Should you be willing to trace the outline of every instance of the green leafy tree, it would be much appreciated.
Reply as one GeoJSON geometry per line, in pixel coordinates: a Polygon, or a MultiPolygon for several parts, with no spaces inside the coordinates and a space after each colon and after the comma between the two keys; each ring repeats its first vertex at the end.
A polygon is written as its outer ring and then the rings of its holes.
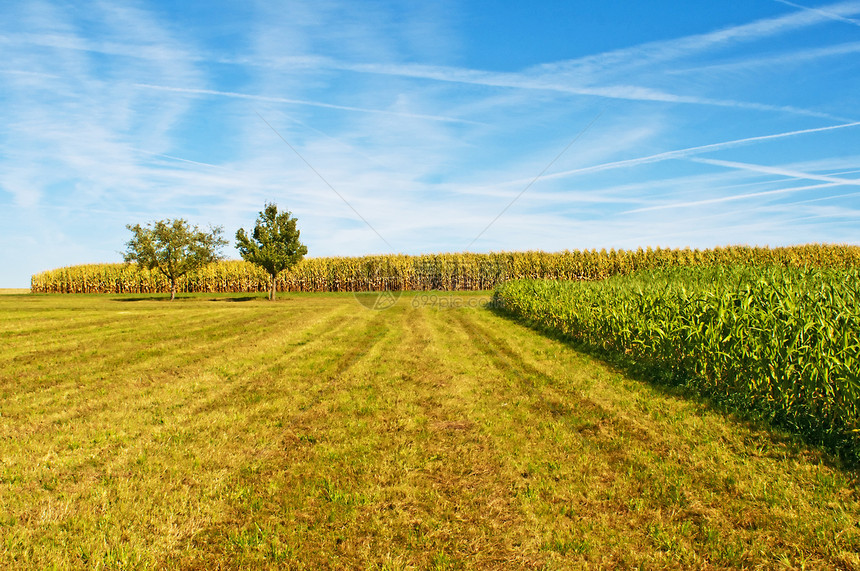
{"type": "Polygon", "coordinates": [[[123,257],[127,263],[133,262],[150,270],[156,269],[171,281],[171,302],[175,299],[177,288],[177,280],[191,271],[220,259],[219,250],[228,243],[222,236],[222,227],[212,228],[208,233],[200,230],[195,226],[191,227],[185,219],[166,219],[142,226],[138,224],[125,226],[133,233],[133,238],[126,243],[127,249],[123,257]]]}
{"type": "Polygon", "coordinates": [[[237,247],[243,259],[263,268],[270,276],[270,287],[269,300],[275,300],[278,274],[296,265],[307,252],[307,247],[299,242],[300,232],[296,227],[297,219],[291,217],[291,213],[286,211],[279,214],[276,204],[266,203],[264,211],[260,212],[251,238],[247,236],[244,229],[239,229],[236,235],[237,247]]]}

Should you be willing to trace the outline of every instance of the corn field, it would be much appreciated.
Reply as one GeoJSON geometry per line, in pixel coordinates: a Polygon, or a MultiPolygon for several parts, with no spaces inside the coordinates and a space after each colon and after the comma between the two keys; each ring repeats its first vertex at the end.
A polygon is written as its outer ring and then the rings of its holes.
{"type": "Polygon", "coordinates": [[[671,382],[682,383],[743,409],[757,411],[771,421],[834,448],[854,461],[860,460],[860,268],[826,268],[756,267],[735,265],[646,271],[597,282],[566,282],[539,280],[512,281],[499,286],[494,293],[494,306],[525,321],[603,351],[625,354],[649,371],[666,373],[671,382]]]}
{"type": "MultiPolygon", "coordinates": [[[[741,263],[749,265],[799,267],[811,266],[840,268],[860,266],[860,246],[806,245],[786,248],[730,247],[701,250],[690,249],[585,250],[555,253],[525,252],[477,254],[384,255],[357,257],[307,258],[289,272],[283,272],[278,279],[278,290],[288,292],[309,292],[409,290],[489,290],[501,283],[513,279],[597,280],[638,270],[670,267],[741,263]]],[[[99,264],[73,266],[43,272],[31,277],[31,292],[36,293],[164,293],[170,290],[170,283],[160,274],[126,264],[99,264]]],[[[188,293],[265,292],[268,288],[268,276],[259,268],[242,261],[223,261],[207,266],[180,279],[178,291],[188,293]]]]}

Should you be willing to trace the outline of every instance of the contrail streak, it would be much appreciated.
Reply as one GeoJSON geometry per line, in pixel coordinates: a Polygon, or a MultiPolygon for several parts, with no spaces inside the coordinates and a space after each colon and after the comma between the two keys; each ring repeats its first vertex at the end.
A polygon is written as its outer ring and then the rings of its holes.
{"type": "Polygon", "coordinates": [[[482,123],[450,117],[399,112],[377,109],[371,109],[339,105],[313,101],[301,100],[222,91],[162,86],[138,83],[134,85],[140,88],[180,93],[210,95],[276,103],[311,106],[332,109],[365,113],[389,115],[435,121],[478,125],[482,123]]]}
{"type": "Polygon", "coordinates": [[[820,14],[837,21],[840,21],[858,26],[860,26],[860,21],[845,17],[829,11],[797,4],[784,0],[774,0],[777,2],[800,9],[820,14]]]}
{"type": "Polygon", "coordinates": [[[776,167],[737,162],[712,159],[696,158],[689,158],[690,161],[700,163],[737,169],[776,175],[799,179],[816,180],[831,183],[838,185],[849,185],[860,186],[860,179],[848,179],[826,175],[820,175],[776,167]]]}
{"type": "MultiPolygon", "coordinates": [[[[693,155],[736,147],[759,142],[795,136],[860,126],[860,122],[852,122],[845,124],[787,132],[783,133],[746,138],[670,151],[642,157],[607,163],[545,175],[543,179],[552,179],[565,178],[570,176],[628,167],[674,159],[686,158],[693,155]]],[[[522,180],[508,182],[508,184],[513,184],[525,182],[522,180]]]]}
{"type": "Polygon", "coordinates": [[[622,214],[630,214],[651,211],[681,208],[729,202],[771,195],[785,194],[808,190],[836,187],[842,185],[839,183],[822,184],[788,188],[724,197],[694,201],[659,205],[634,209],[622,212],[622,214]]]}

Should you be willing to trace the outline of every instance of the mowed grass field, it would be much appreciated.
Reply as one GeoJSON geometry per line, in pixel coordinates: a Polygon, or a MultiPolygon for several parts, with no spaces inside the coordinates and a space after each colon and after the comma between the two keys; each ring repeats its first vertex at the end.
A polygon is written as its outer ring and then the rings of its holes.
{"type": "Polygon", "coordinates": [[[183,295],[172,304],[163,296],[0,296],[0,569],[266,569],[473,569],[678,568],[860,568],[860,498],[854,474],[786,436],[729,417],[696,400],[651,385],[484,308],[490,294],[442,294],[436,299],[404,293],[394,307],[381,311],[366,310],[349,294],[284,294],[273,304],[258,296],[183,295]]]}

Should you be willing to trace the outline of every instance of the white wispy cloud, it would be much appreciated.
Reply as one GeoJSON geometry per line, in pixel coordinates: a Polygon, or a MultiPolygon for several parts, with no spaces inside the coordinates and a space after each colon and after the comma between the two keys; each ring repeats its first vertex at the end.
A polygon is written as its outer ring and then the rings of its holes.
{"type": "Polygon", "coordinates": [[[775,112],[830,119],[844,119],[825,112],[789,106],[677,93],[657,88],[614,81],[595,84],[594,80],[584,81],[580,76],[568,73],[560,74],[543,71],[537,74],[530,70],[523,72],[492,72],[474,69],[416,64],[378,63],[351,63],[325,58],[308,59],[287,59],[287,67],[298,65],[302,67],[313,65],[328,69],[468,85],[524,90],[551,92],[567,96],[595,97],[612,100],[654,102],[710,106],[775,112]]]}
{"type": "Polygon", "coordinates": [[[542,65],[535,68],[550,73],[568,73],[590,77],[600,77],[608,74],[624,76],[629,74],[636,68],[653,68],[657,65],[672,62],[683,61],[695,56],[782,35],[825,23],[832,19],[832,15],[845,16],[860,13],[860,2],[854,0],[832,4],[826,7],[827,14],[817,11],[804,11],[773,17],[760,19],[753,22],[724,28],[702,34],[652,42],[563,62],[542,65]]]}
{"type": "MultiPolygon", "coordinates": [[[[648,43],[571,60],[538,65],[521,71],[497,72],[469,68],[388,61],[369,62],[312,54],[282,55],[284,50],[264,50],[253,57],[231,58],[225,61],[271,69],[316,70],[322,69],[448,83],[509,89],[549,92],[561,95],[627,101],[657,102],[743,109],[842,120],[846,119],[823,111],[794,106],[703,95],[692,89],[687,93],[662,88],[646,84],[666,74],[675,74],[679,63],[704,54],[793,32],[832,21],[832,15],[844,16],[860,13],[860,2],[850,1],[830,5],[826,12],[803,11],[760,20],[707,33],[648,43]],[[642,84],[631,83],[631,79],[640,79],[642,84]]],[[[846,46],[844,53],[852,53],[846,46]]]]}
{"type": "Polygon", "coordinates": [[[819,111],[789,106],[675,93],[652,87],[617,82],[621,78],[654,75],[654,66],[686,60],[697,54],[735,44],[751,42],[824,23],[834,15],[860,13],[860,2],[852,1],[831,5],[826,13],[808,11],[764,19],[748,24],[723,29],[710,33],[645,44],[577,59],[541,65],[521,72],[499,73],[473,69],[413,64],[354,63],[324,58],[309,60],[285,60],[294,65],[311,65],[341,70],[474,85],[559,92],[563,94],[635,101],[647,101],[725,107],[787,113],[833,119],[833,115],[819,111]]]}

